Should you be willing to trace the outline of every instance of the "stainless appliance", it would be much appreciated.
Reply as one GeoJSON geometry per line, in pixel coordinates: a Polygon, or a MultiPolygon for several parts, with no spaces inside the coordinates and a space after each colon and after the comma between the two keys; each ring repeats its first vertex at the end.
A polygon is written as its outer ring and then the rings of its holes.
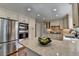
{"type": "Polygon", "coordinates": [[[16,50],[16,47],[19,45],[15,45],[18,43],[18,21],[12,19],[4,18],[0,17],[0,56],[5,56],[12,52],[16,50]]]}
{"type": "Polygon", "coordinates": [[[74,29],[76,33],[75,32],[75,37],[79,39],[79,26],[78,26],[74,29]]]}
{"type": "MultiPolygon", "coordinates": [[[[18,25],[18,31],[19,29],[18,34],[18,38],[19,40],[18,39],[19,42],[26,39],[27,37],[28,39],[28,24],[27,23],[19,22],[18,25]]],[[[18,45],[17,49],[24,47],[20,44],[16,44],[18,45]]]]}
{"type": "Polygon", "coordinates": [[[26,23],[19,23],[19,33],[18,37],[19,35],[19,39],[23,39],[28,38],[28,24],[26,23]]]}

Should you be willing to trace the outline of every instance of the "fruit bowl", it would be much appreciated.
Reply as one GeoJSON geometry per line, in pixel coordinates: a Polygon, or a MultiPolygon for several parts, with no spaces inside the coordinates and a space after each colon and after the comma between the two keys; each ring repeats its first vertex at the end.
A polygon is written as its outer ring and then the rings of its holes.
{"type": "Polygon", "coordinates": [[[46,45],[51,42],[51,39],[48,37],[39,37],[38,40],[40,44],[45,45],[46,45]]]}

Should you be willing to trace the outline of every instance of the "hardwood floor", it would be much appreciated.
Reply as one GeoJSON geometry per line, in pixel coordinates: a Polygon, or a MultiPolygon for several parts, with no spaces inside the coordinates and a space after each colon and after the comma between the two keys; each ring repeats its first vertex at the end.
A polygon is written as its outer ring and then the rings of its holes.
{"type": "Polygon", "coordinates": [[[18,50],[11,53],[6,56],[27,56],[27,52],[25,47],[21,47],[23,48],[19,48],[18,50]]]}

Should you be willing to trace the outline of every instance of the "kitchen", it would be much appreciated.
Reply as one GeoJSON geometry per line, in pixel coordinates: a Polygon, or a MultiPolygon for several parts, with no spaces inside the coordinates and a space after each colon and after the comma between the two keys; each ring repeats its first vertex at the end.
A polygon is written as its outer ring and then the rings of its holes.
{"type": "MultiPolygon", "coordinates": [[[[73,18],[71,14],[73,14],[69,11],[71,11],[71,8],[69,7],[72,7],[71,4],[67,3],[63,4],[52,4],[54,3],[50,4],[30,4],[32,3],[28,4],[27,3],[23,4],[16,4],[18,3],[13,4],[9,3],[11,4],[0,4],[0,18],[1,16],[0,21],[0,39],[1,37],[0,41],[1,45],[0,43],[0,53],[1,53],[0,55],[5,56],[13,56],[11,55],[18,56],[40,56],[38,55],[45,56],[60,56],[67,55],[65,56],[69,55],[70,56],[75,55],[79,55],[78,51],[79,47],[78,49],[78,37],[77,39],[76,37],[77,41],[75,40],[71,40],[73,39],[75,38],[69,38],[67,39],[71,39],[70,40],[64,39],[63,38],[62,34],[65,34],[61,32],[63,32],[63,28],[66,29],[71,29],[73,28],[73,24],[71,23],[73,23],[72,18],[73,18]],[[52,41],[50,44],[50,45],[45,46],[45,47],[38,45],[39,41],[38,43],[38,37],[42,37],[43,36],[47,37],[48,36],[50,37],[52,41]],[[56,11],[58,10],[54,7],[59,8],[60,12],[61,13],[57,12],[56,11]],[[51,15],[56,16],[55,18],[57,19],[52,18],[51,15]],[[50,12],[51,8],[53,9],[53,13],[50,12]],[[70,12],[69,15],[69,18],[67,14],[67,13],[70,12]],[[62,39],[60,41],[60,34],[62,39]],[[58,13],[59,15],[55,14],[55,12],[58,13]],[[41,16],[41,13],[44,13],[42,14],[44,17],[41,16]],[[64,14],[65,18],[60,18],[63,17],[64,14]],[[44,7],[47,6],[48,6],[48,8],[44,7]],[[63,12],[62,9],[63,8],[64,11],[63,12]],[[46,30],[49,29],[48,31],[46,30]],[[54,38],[53,40],[52,37],[54,38]],[[38,7],[39,5],[39,9],[38,7]],[[60,17],[58,16],[60,15],[60,17]],[[52,36],[53,34],[54,36],[52,36]],[[8,45],[8,49],[7,47],[8,45]],[[66,10],[66,13],[65,11],[66,10]],[[55,31],[56,30],[58,31],[55,31]],[[6,41],[7,40],[9,41],[6,41]]],[[[75,24],[76,26],[79,24],[75,24]]],[[[75,15],[74,18],[76,18],[75,15]]],[[[69,32],[68,30],[67,32],[69,32]]],[[[71,37],[70,35],[69,37],[71,37]]],[[[66,34],[67,36],[67,33],[66,34]]]]}

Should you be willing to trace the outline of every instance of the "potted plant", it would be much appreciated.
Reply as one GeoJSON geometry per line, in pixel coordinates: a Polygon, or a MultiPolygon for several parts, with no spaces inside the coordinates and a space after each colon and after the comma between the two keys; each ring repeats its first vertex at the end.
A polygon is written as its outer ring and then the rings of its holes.
{"type": "Polygon", "coordinates": [[[51,39],[48,37],[39,37],[38,40],[40,44],[45,45],[46,45],[51,42],[51,39]]]}

